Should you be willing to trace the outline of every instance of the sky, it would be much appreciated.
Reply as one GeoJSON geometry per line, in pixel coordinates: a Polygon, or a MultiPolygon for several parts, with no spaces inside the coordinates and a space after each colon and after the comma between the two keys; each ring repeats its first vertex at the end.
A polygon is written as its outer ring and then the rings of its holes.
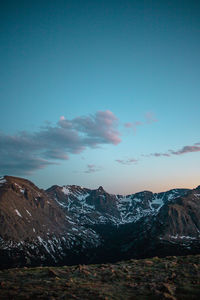
{"type": "Polygon", "coordinates": [[[0,55],[0,175],[10,175],[24,177],[32,181],[41,188],[47,188],[54,184],[62,185],[73,184],[94,189],[101,185],[106,191],[116,194],[128,194],[146,190],[157,192],[165,191],[174,188],[193,188],[200,185],[200,23],[200,1],[156,0],[85,0],[11,1],[1,1],[0,8],[1,45],[0,55]]]}

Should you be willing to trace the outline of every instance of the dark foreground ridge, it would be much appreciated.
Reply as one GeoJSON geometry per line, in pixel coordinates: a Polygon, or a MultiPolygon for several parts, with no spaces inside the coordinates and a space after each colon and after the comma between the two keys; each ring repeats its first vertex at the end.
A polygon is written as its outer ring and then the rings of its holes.
{"type": "Polygon", "coordinates": [[[200,299],[200,255],[194,256],[171,257],[161,258],[155,257],[151,259],[125,261],[114,264],[82,265],[58,267],[44,267],[30,268],[12,269],[0,271],[0,299],[49,299],[74,299],[85,300],[102,299],[106,300],[117,299],[126,300],[130,299],[137,300],[152,300],[161,299],[184,300],[200,299]]]}

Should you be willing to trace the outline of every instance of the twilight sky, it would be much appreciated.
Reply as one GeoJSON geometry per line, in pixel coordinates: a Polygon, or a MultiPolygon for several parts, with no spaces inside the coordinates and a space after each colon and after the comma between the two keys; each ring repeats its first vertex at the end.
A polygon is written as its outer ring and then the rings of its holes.
{"type": "Polygon", "coordinates": [[[114,193],[127,194],[143,190],[162,191],[177,187],[185,187],[192,188],[200,184],[200,36],[200,2],[195,0],[109,0],[47,0],[1,1],[0,8],[1,45],[0,52],[0,175],[13,175],[28,178],[43,189],[53,185],[76,184],[96,189],[100,184],[109,192],[114,193]]]}

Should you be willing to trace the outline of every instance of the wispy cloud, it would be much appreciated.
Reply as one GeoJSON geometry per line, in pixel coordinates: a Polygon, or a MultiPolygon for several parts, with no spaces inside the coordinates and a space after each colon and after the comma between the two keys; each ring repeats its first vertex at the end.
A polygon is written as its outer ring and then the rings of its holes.
{"type": "Polygon", "coordinates": [[[138,160],[133,158],[131,158],[124,160],[120,159],[116,159],[116,163],[117,162],[124,165],[129,165],[134,164],[138,162],[138,160]]]}
{"type": "Polygon", "coordinates": [[[88,164],[87,166],[87,170],[83,173],[92,173],[97,172],[101,170],[101,167],[99,167],[93,164],[88,164]]]}
{"type": "Polygon", "coordinates": [[[136,133],[137,127],[143,125],[143,123],[139,121],[134,121],[136,122],[128,122],[123,125],[127,128],[128,128],[132,129],[134,133],[136,133]]]}
{"type": "Polygon", "coordinates": [[[55,126],[48,123],[38,131],[33,133],[24,131],[14,135],[7,135],[3,133],[0,133],[0,173],[4,174],[9,173],[16,174],[28,174],[35,170],[43,168],[51,164],[54,164],[60,161],[69,159],[69,154],[78,154],[82,152],[87,148],[94,148],[106,144],[118,145],[121,141],[120,134],[117,128],[118,126],[118,119],[112,112],[107,110],[108,111],[98,111],[93,115],[77,117],[71,120],[67,120],[63,115],[55,126]]]}
{"type": "Polygon", "coordinates": [[[148,112],[146,112],[145,117],[146,123],[149,124],[153,123],[158,121],[157,118],[156,118],[154,113],[150,111],[148,112]]]}
{"type": "Polygon", "coordinates": [[[162,153],[152,153],[148,155],[145,156],[151,156],[160,157],[162,156],[169,157],[173,155],[180,155],[188,153],[197,152],[199,152],[200,150],[200,146],[197,145],[200,145],[200,143],[195,143],[194,145],[190,146],[185,146],[178,150],[177,151],[173,150],[168,150],[168,152],[162,153]]]}
{"type": "Polygon", "coordinates": [[[138,126],[142,126],[146,124],[151,124],[158,121],[155,116],[153,112],[146,112],[146,113],[144,117],[145,121],[143,123],[142,121],[128,122],[124,123],[124,127],[128,129],[132,129],[134,133],[135,134],[137,130],[138,126]]]}
{"type": "Polygon", "coordinates": [[[179,155],[192,152],[199,152],[200,150],[200,146],[192,145],[194,146],[185,146],[181,149],[177,151],[170,150],[170,153],[174,155],[179,155]]]}
{"type": "Polygon", "coordinates": [[[161,156],[167,157],[172,156],[168,153],[161,153],[155,152],[157,153],[146,154],[148,155],[144,155],[142,156],[148,157],[152,156],[159,157],[163,157],[161,156]]]}

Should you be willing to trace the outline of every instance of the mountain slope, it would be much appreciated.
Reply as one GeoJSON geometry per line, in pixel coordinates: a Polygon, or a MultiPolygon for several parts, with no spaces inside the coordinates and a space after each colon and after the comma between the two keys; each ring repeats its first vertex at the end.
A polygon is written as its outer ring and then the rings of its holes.
{"type": "Polygon", "coordinates": [[[78,248],[80,250],[84,248],[96,247],[99,243],[99,237],[94,231],[77,226],[66,214],[55,201],[48,196],[44,191],[37,188],[34,184],[27,180],[14,177],[6,176],[0,179],[0,262],[2,267],[6,256],[6,264],[14,265],[23,264],[38,264],[43,263],[52,264],[67,258],[69,250],[78,248]]]}
{"type": "Polygon", "coordinates": [[[175,189],[162,193],[154,193],[146,191],[126,196],[108,194],[101,186],[95,190],[89,189],[74,185],[60,186],[55,185],[45,191],[38,188],[28,180],[10,176],[0,177],[0,267],[30,265],[46,265],[103,262],[113,262],[121,259],[140,258],[150,257],[155,255],[160,256],[200,253],[200,188],[192,190],[184,189],[175,189]]]}
{"type": "Polygon", "coordinates": [[[108,223],[117,225],[135,222],[145,216],[157,214],[161,207],[166,203],[185,194],[189,189],[174,189],[164,193],[157,193],[153,194],[152,192],[146,191],[126,196],[108,194],[101,186],[97,190],[92,190],[73,185],[63,186],[64,187],[57,186],[53,186],[45,191],[52,198],[68,213],[76,219],[76,223],[89,225],[96,224],[106,224],[108,223]]]}
{"type": "Polygon", "coordinates": [[[155,255],[163,256],[170,255],[183,255],[200,253],[200,191],[199,187],[196,189],[187,191],[185,194],[166,203],[161,207],[157,215],[148,216],[147,218],[142,218],[137,222],[129,227],[127,231],[126,236],[123,241],[121,249],[124,251],[126,258],[135,257],[151,257],[155,255]]]}

